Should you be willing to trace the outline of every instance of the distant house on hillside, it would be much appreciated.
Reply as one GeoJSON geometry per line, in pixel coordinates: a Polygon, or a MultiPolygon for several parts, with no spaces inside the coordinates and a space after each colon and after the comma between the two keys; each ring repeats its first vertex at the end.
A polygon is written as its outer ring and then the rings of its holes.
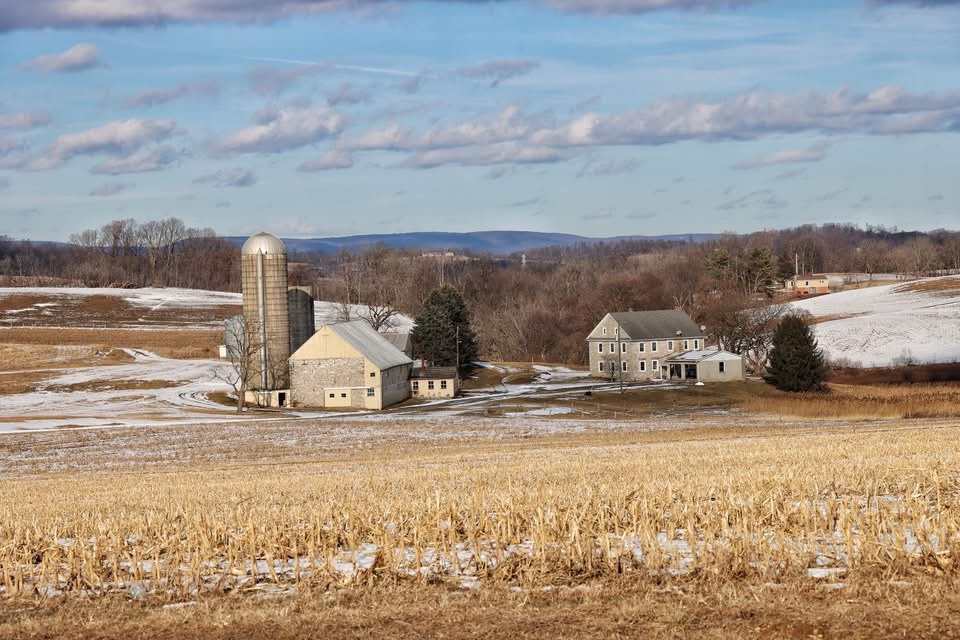
{"type": "Polygon", "coordinates": [[[706,334],[684,311],[668,310],[652,311],[608,313],[587,337],[591,373],[593,377],[618,378],[622,370],[624,380],[636,381],[668,379],[670,372],[663,367],[666,360],[681,353],[705,349],[706,334]]]}
{"type": "Polygon", "coordinates": [[[410,395],[409,380],[413,361],[388,341],[364,320],[324,325],[290,357],[289,364],[291,380],[290,401],[293,406],[327,408],[355,408],[379,410],[408,399],[410,395]]]}
{"type": "Polygon", "coordinates": [[[800,295],[821,294],[830,293],[830,281],[828,276],[824,274],[805,274],[793,276],[784,281],[784,288],[789,291],[800,295]]]}

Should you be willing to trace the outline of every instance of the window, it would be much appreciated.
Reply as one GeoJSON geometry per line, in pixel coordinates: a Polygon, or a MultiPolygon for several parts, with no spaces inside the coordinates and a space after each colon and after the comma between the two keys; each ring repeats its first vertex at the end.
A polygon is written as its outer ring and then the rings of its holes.
{"type": "Polygon", "coordinates": [[[700,345],[700,343],[699,339],[695,339],[694,342],[694,349],[699,349],[700,345]]]}
{"type": "Polygon", "coordinates": [[[719,361],[719,371],[721,374],[725,372],[725,362],[721,361],[720,363],[719,361]]]}
{"type": "Polygon", "coordinates": [[[440,384],[441,389],[447,389],[447,380],[442,380],[441,379],[440,384]]]}
{"type": "Polygon", "coordinates": [[[612,353],[615,353],[615,345],[614,343],[610,343],[609,347],[609,351],[612,353]]]}
{"type": "Polygon", "coordinates": [[[329,396],[330,399],[334,399],[335,398],[335,394],[334,393],[330,393],[329,396]]]}
{"type": "Polygon", "coordinates": [[[602,329],[602,335],[606,336],[607,334],[607,328],[605,327],[603,328],[602,329]]]}
{"type": "Polygon", "coordinates": [[[674,349],[674,342],[672,341],[668,341],[667,343],[667,347],[668,351],[673,351],[674,349]]]}
{"type": "Polygon", "coordinates": [[[683,340],[683,349],[686,350],[684,351],[689,350],[689,340],[683,340]]]}
{"type": "Polygon", "coordinates": [[[367,388],[367,392],[366,393],[367,397],[374,397],[375,395],[375,388],[371,387],[367,388]]]}
{"type": "Polygon", "coordinates": [[[645,343],[641,342],[639,343],[638,344],[640,353],[645,351],[645,343]]]}
{"type": "Polygon", "coordinates": [[[621,364],[621,369],[623,372],[627,372],[628,368],[627,362],[625,361],[624,360],[621,364]]]}
{"type": "Polygon", "coordinates": [[[658,343],[656,342],[652,342],[651,345],[651,351],[653,352],[657,352],[658,350],[658,343]]]}
{"type": "Polygon", "coordinates": [[[428,381],[428,390],[434,390],[435,384],[433,380],[429,380],[431,381],[428,381]]]}
{"type": "Polygon", "coordinates": [[[347,393],[341,393],[341,398],[347,398],[347,393]]]}
{"type": "Polygon", "coordinates": [[[376,373],[375,371],[371,371],[369,375],[369,377],[373,378],[376,377],[376,373]]]}
{"type": "Polygon", "coordinates": [[[604,370],[604,361],[603,363],[602,361],[598,363],[598,370],[599,372],[603,372],[604,370]]]}
{"type": "Polygon", "coordinates": [[[598,353],[603,353],[603,343],[598,343],[598,353]]]}
{"type": "Polygon", "coordinates": [[[659,361],[654,359],[651,363],[651,367],[652,371],[658,371],[659,369],[659,361]]]}
{"type": "Polygon", "coordinates": [[[419,381],[415,380],[412,383],[412,387],[414,392],[419,392],[419,381]]]}
{"type": "Polygon", "coordinates": [[[639,371],[641,372],[645,372],[646,370],[646,361],[641,360],[639,363],[639,371]]]}
{"type": "Polygon", "coordinates": [[[621,343],[621,353],[626,353],[627,351],[627,344],[625,343],[621,343]]]}

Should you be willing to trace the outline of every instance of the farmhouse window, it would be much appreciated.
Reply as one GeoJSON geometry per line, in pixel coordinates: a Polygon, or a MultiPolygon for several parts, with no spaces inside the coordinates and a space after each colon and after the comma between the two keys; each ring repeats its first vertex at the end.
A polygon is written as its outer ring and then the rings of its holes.
{"type": "Polygon", "coordinates": [[[615,353],[615,345],[614,343],[610,343],[609,347],[609,351],[612,353],[615,353]]]}
{"type": "Polygon", "coordinates": [[[651,363],[651,367],[653,371],[658,371],[659,369],[659,361],[657,360],[652,360],[651,363]]]}
{"type": "Polygon", "coordinates": [[[683,349],[686,350],[684,351],[689,350],[689,340],[684,340],[683,343],[683,349]]]}
{"type": "Polygon", "coordinates": [[[624,360],[621,364],[621,369],[623,372],[627,372],[628,368],[627,362],[625,361],[624,360]]]}
{"type": "Polygon", "coordinates": [[[598,364],[598,371],[603,372],[604,370],[604,364],[601,360],[598,364]]]}
{"type": "Polygon", "coordinates": [[[598,351],[599,353],[603,353],[603,343],[598,343],[598,351]]]}
{"type": "Polygon", "coordinates": [[[646,371],[646,361],[641,360],[639,363],[639,371],[643,372],[646,371]]]}
{"type": "Polygon", "coordinates": [[[608,328],[604,327],[602,329],[602,335],[606,336],[607,334],[607,329],[608,328]]]}
{"type": "Polygon", "coordinates": [[[435,385],[434,381],[430,380],[432,381],[428,381],[428,390],[434,390],[435,385]]]}
{"type": "Polygon", "coordinates": [[[667,343],[667,347],[668,351],[673,351],[674,347],[674,345],[673,341],[668,341],[667,343]]]}
{"type": "Polygon", "coordinates": [[[622,353],[626,353],[627,351],[627,344],[625,343],[621,343],[621,351],[622,353]]]}
{"type": "Polygon", "coordinates": [[[651,345],[651,351],[653,352],[657,352],[658,350],[658,343],[656,342],[652,342],[651,345]]]}
{"type": "Polygon", "coordinates": [[[371,387],[372,388],[367,388],[367,394],[366,392],[367,397],[374,397],[375,395],[375,389],[371,387]]]}
{"type": "Polygon", "coordinates": [[[645,350],[645,343],[641,342],[637,344],[640,352],[644,352],[645,350]]]}
{"type": "Polygon", "coordinates": [[[725,371],[725,362],[721,361],[720,363],[719,361],[719,371],[720,373],[724,373],[725,371]]]}
{"type": "Polygon", "coordinates": [[[694,349],[699,349],[700,345],[700,343],[699,339],[695,339],[694,342],[694,349]]]}

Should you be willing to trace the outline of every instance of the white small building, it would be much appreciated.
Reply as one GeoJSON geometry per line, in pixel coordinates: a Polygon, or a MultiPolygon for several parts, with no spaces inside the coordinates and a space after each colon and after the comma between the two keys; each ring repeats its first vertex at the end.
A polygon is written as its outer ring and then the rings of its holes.
{"type": "Polygon", "coordinates": [[[666,379],[684,381],[711,382],[738,381],[745,379],[745,371],[744,360],[741,355],[715,348],[711,348],[681,353],[664,360],[663,367],[666,379]]]}
{"type": "Polygon", "coordinates": [[[414,368],[410,382],[411,388],[411,395],[416,398],[433,399],[453,398],[458,394],[460,379],[456,367],[427,367],[425,368],[414,368]]]}

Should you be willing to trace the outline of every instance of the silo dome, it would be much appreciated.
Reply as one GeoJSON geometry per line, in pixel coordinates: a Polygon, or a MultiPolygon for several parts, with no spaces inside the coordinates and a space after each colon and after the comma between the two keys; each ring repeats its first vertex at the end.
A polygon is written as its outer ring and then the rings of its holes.
{"type": "Polygon", "coordinates": [[[260,232],[251,236],[243,245],[241,251],[241,255],[256,255],[261,253],[267,255],[275,255],[286,254],[285,244],[277,236],[264,232],[260,232]]]}

